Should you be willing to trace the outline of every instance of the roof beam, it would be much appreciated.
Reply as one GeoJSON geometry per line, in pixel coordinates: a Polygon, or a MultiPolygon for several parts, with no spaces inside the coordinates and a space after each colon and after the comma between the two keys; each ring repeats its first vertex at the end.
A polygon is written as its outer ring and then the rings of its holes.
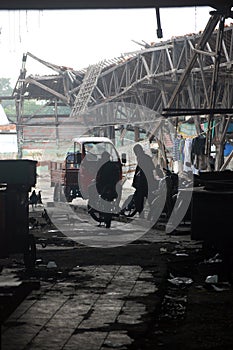
{"type": "Polygon", "coordinates": [[[33,79],[29,77],[25,79],[25,83],[30,83],[35,85],[41,88],[41,89],[46,91],[57,97],[63,101],[67,104],[68,104],[68,101],[66,97],[54,90],[42,84],[34,79],[33,79]]]}
{"type": "MultiPolygon", "coordinates": [[[[216,8],[221,8],[223,5],[223,0],[142,0],[99,0],[42,0],[38,1],[24,0],[10,0],[6,1],[0,1],[0,9],[95,9],[126,8],[135,8],[176,7],[201,6],[208,6],[216,8]]],[[[224,2],[224,6],[232,6],[232,0],[225,0],[224,2]]]]}

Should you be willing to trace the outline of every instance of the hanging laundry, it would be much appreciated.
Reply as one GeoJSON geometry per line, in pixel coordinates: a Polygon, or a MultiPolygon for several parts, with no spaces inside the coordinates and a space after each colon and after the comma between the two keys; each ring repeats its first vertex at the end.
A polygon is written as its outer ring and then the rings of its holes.
{"type": "Polygon", "coordinates": [[[183,168],[183,162],[184,156],[183,152],[184,146],[184,142],[185,142],[182,136],[176,136],[178,137],[174,139],[173,146],[173,171],[176,173],[182,172],[183,168]]]}
{"type": "Polygon", "coordinates": [[[184,161],[183,170],[186,172],[192,171],[191,164],[191,157],[192,141],[194,141],[190,138],[186,138],[188,139],[185,139],[184,148],[184,161]]]}
{"type": "Polygon", "coordinates": [[[178,137],[174,139],[173,148],[173,160],[176,161],[180,160],[180,145],[181,139],[182,138],[178,137]]]}
{"type": "Polygon", "coordinates": [[[225,157],[229,156],[233,149],[233,145],[231,143],[227,142],[226,141],[224,148],[224,157],[225,157]]]}
{"type": "Polygon", "coordinates": [[[179,149],[179,153],[180,157],[179,159],[183,164],[184,158],[184,151],[185,139],[181,136],[180,140],[179,149]]]}

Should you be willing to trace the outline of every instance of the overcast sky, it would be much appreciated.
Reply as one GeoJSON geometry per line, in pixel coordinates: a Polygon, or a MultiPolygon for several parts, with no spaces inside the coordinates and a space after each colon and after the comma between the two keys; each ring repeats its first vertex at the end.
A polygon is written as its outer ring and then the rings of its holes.
{"type": "MultiPolygon", "coordinates": [[[[163,39],[158,39],[156,34],[157,26],[155,9],[97,10],[64,10],[56,11],[52,10],[34,11],[0,11],[0,25],[1,29],[0,42],[1,52],[0,77],[10,78],[13,86],[16,81],[20,71],[23,52],[30,52],[42,59],[58,65],[68,66],[77,69],[85,68],[90,64],[96,63],[105,58],[117,57],[126,52],[141,50],[141,46],[136,44],[132,40],[140,42],[145,41],[149,43],[169,39],[173,36],[183,35],[197,32],[204,29],[210,17],[209,11],[214,9],[207,7],[160,9],[163,34],[163,39]]],[[[52,74],[52,71],[45,70],[41,64],[34,64],[33,59],[28,59],[27,67],[27,74],[52,74]]]]}

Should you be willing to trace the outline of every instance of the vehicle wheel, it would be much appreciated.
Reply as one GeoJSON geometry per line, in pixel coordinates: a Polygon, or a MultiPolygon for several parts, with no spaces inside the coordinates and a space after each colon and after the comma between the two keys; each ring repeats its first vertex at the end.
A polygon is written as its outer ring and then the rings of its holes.
{"type": "Polygon", "coordinates": [[[64,187],[62,186],[58,183],[56,183],[54,190],[54,197],[53,195],[54,202],[65,202],[66,200],[66,198],[64,192],[64,187]]]}
{"type": "Polygon", "coordinates": [[[27,249],[24,254],[24,262],[26,269],[34,269],[36,260],[36,245],[34,236],[31,234],[29,234],[28,240],[27,249]]]}
{"type": "Polygon", "coordinates": [[[134,194],[132,194],[126,199],[122,206],[121,214],[122,214],[127,217],[133,217],[137,212],[136,206],[135,203],[134,194]]]}

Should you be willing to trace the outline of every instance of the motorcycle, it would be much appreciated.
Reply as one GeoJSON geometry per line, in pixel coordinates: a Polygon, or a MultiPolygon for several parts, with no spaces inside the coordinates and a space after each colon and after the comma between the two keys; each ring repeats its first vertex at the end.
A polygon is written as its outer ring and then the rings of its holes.
{"type": "Polygon", "coordinates": [[[119,216],[119,198],[118,200],[119,195],[113,187],[108,185],[104,187],[100,194],[96,188],[96,182],[93,182],[89,187],[88,191],[89,193],[89,197],[87,206],[88,212],[95,221],[99,222],[100,227],[103,223],[106,228],[110,228],[113,217],[119,216]]]}
{"type": "MultiPolygon", "coordinates": [[[[163,212],[168,218],[173,207],[173,202],[175,201],[173,198],[176,194],[178,190],[178,176],[167,169],[163,169],[164,171],[164,177],[160,179],[158,187],[156,190],[151,189],[151,199],[149,209],[147,216],[147,220],[152,221],[157,221],[159,217],[163,212]],[[164,206],[161,209],[161,205],[164,206]]],[[[132,218],[138,212],[136,202],[137,204],[137,200],[138,192],[137,190],[128,197],[122,205],[121,214],[122,215],[128,218],[132,218]]]]}

